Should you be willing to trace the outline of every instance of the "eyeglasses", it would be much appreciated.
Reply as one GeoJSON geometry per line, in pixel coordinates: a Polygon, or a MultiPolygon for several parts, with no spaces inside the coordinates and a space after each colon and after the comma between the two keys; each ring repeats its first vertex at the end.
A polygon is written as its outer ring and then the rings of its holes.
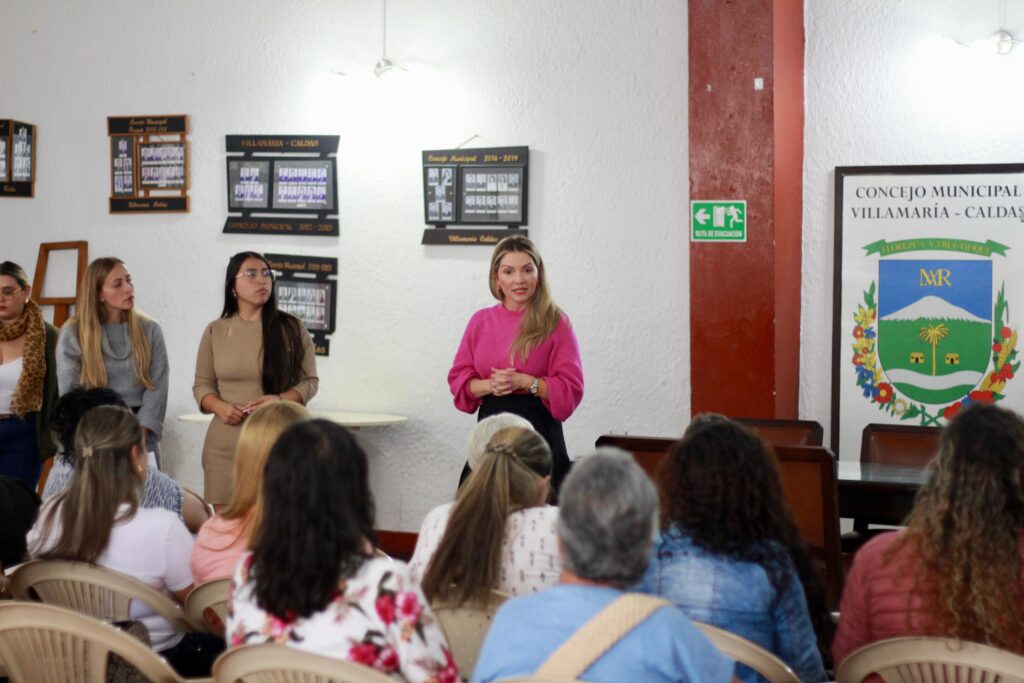
{"type": "Polygon", "coordinates": [[[249,269],[239,273],[236,278],[244,277],[250,280],[255,280],[258,278],[270,279],[272,282],[275,278],[275,274],[273,270],[269,269],[263,269],[259,270],[253,269],[249,269]]]}
{"type": "Polygon", "coordinates": [[[19,287],[8,286],[0,288],[0,293],[5,297],[9,297],[13,296],[17,292],[22,291],[25,287],[19,287]]]}

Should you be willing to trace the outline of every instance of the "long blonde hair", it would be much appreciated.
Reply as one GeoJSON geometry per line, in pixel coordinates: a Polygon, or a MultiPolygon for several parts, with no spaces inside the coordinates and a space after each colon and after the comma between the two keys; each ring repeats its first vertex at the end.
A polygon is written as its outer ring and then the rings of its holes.
{"type": "Polygon", "coordinates": [[[497,585],[501,563],[502,547],[508,515],[513,512],[540,504],[545,487],[544,478],[550,475],[552,468],[552,455],[546,440],[531,429],[510,427],[494,434],[481,461],[458,492],[443,536],[429,563],[422,581],[422,587],[428,600],[450,601],[459,604],[481,596],[497,585]]]}
{"type": "Polygon", "coordinates": [[[514,359],[518,355],[525,360],[531,352],[554,332],[563,316],[563,312],[552,300],[542,259],[534,244],[524,236],[514,235],[504,238],[497,244],[491,258],[489,285],[492,295],[498,300],[504,302],[504,296],[498,284],[498,270],[502,259],[507,253],[518,252],[528,254],[537,269],[538,279],[536,290],[526,308],[517,337],[513,340],[509,350],[510,363],[514,363],[514,359]]]}
{"type": "MultiPolygon", "coordinates": [[[[106,311],[99,299],[104,281],[114,268],[124,262],[114,257],[101,257],[91,262],[82,278],[75,309],[75,315],[67,321],[66,326],[74,325],[81,352],[80,384],[88,388],[108,387],[108,377],[102,354],[102,325],[107,322],[120,322],[106,320],[106,311]]],[[[149,318],[140,311],[134,308],[125,312],[132,349],[133,364],[137,381],[148,390],[156,387],[150,375],[151,351],[143,323],[149,318]]]]}
{"type": "Polygon", "coordinates": [[[276,401],[260,407],[247,418],[240,433],[235,453],[235,478],[233,495],[227,508],[221,513],[221,517],[228,520],[244,520],[238,532],[247,538],[258,524],[262,514],[262,495],[263,472],[267,457],[278,436],[292,424],[312,419],[311,413],[300,404],[290,401],[276,401]]]}

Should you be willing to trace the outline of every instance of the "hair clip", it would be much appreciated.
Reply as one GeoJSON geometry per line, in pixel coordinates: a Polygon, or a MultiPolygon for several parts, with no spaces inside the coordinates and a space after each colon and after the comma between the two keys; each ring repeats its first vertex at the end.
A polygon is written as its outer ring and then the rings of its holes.
{"type": "Polygon", "coordinates": [[[93,454],[93,447],[89,446],[85,446],[81,452],[81,456],[87,458],[91,457],[93,454]]]}
{"type": "Polygon", "coordinates": [[[496,443],[488,446],[488,450],[495,453],[499,453],[513,458],[517,455],[514,449],[510,444],[504,443],[496,443]]]}

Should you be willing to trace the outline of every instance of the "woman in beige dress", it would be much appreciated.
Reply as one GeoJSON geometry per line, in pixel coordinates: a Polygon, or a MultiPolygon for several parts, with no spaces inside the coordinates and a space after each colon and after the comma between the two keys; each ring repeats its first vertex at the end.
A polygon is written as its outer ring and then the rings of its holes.
{"type": "Polygon", "coordinates": [[[253,252],[242,252],[232,257],[227,267],[224,305],[221,317],[208,325],[203,334],[198,352],[193,393],[201,411],[215,414],[203,443],[204,499],[221,508],[230,501],[233,487],[233,459],[241,424],[252,411],[268,401],[290,400],[305,404],[315,395],[318,385],[314,348],[308,333],[297,318],[277,309],[273,272],[263,255],[253,252]]]}

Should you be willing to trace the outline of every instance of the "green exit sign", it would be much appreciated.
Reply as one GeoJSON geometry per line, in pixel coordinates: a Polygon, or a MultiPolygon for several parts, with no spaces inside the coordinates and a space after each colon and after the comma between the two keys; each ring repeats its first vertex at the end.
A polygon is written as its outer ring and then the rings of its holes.
{"type": "Polygon", "coordinates": [[[691,242],[745,242],[747,238],[747,200],[691,200],[691,242]]]}

